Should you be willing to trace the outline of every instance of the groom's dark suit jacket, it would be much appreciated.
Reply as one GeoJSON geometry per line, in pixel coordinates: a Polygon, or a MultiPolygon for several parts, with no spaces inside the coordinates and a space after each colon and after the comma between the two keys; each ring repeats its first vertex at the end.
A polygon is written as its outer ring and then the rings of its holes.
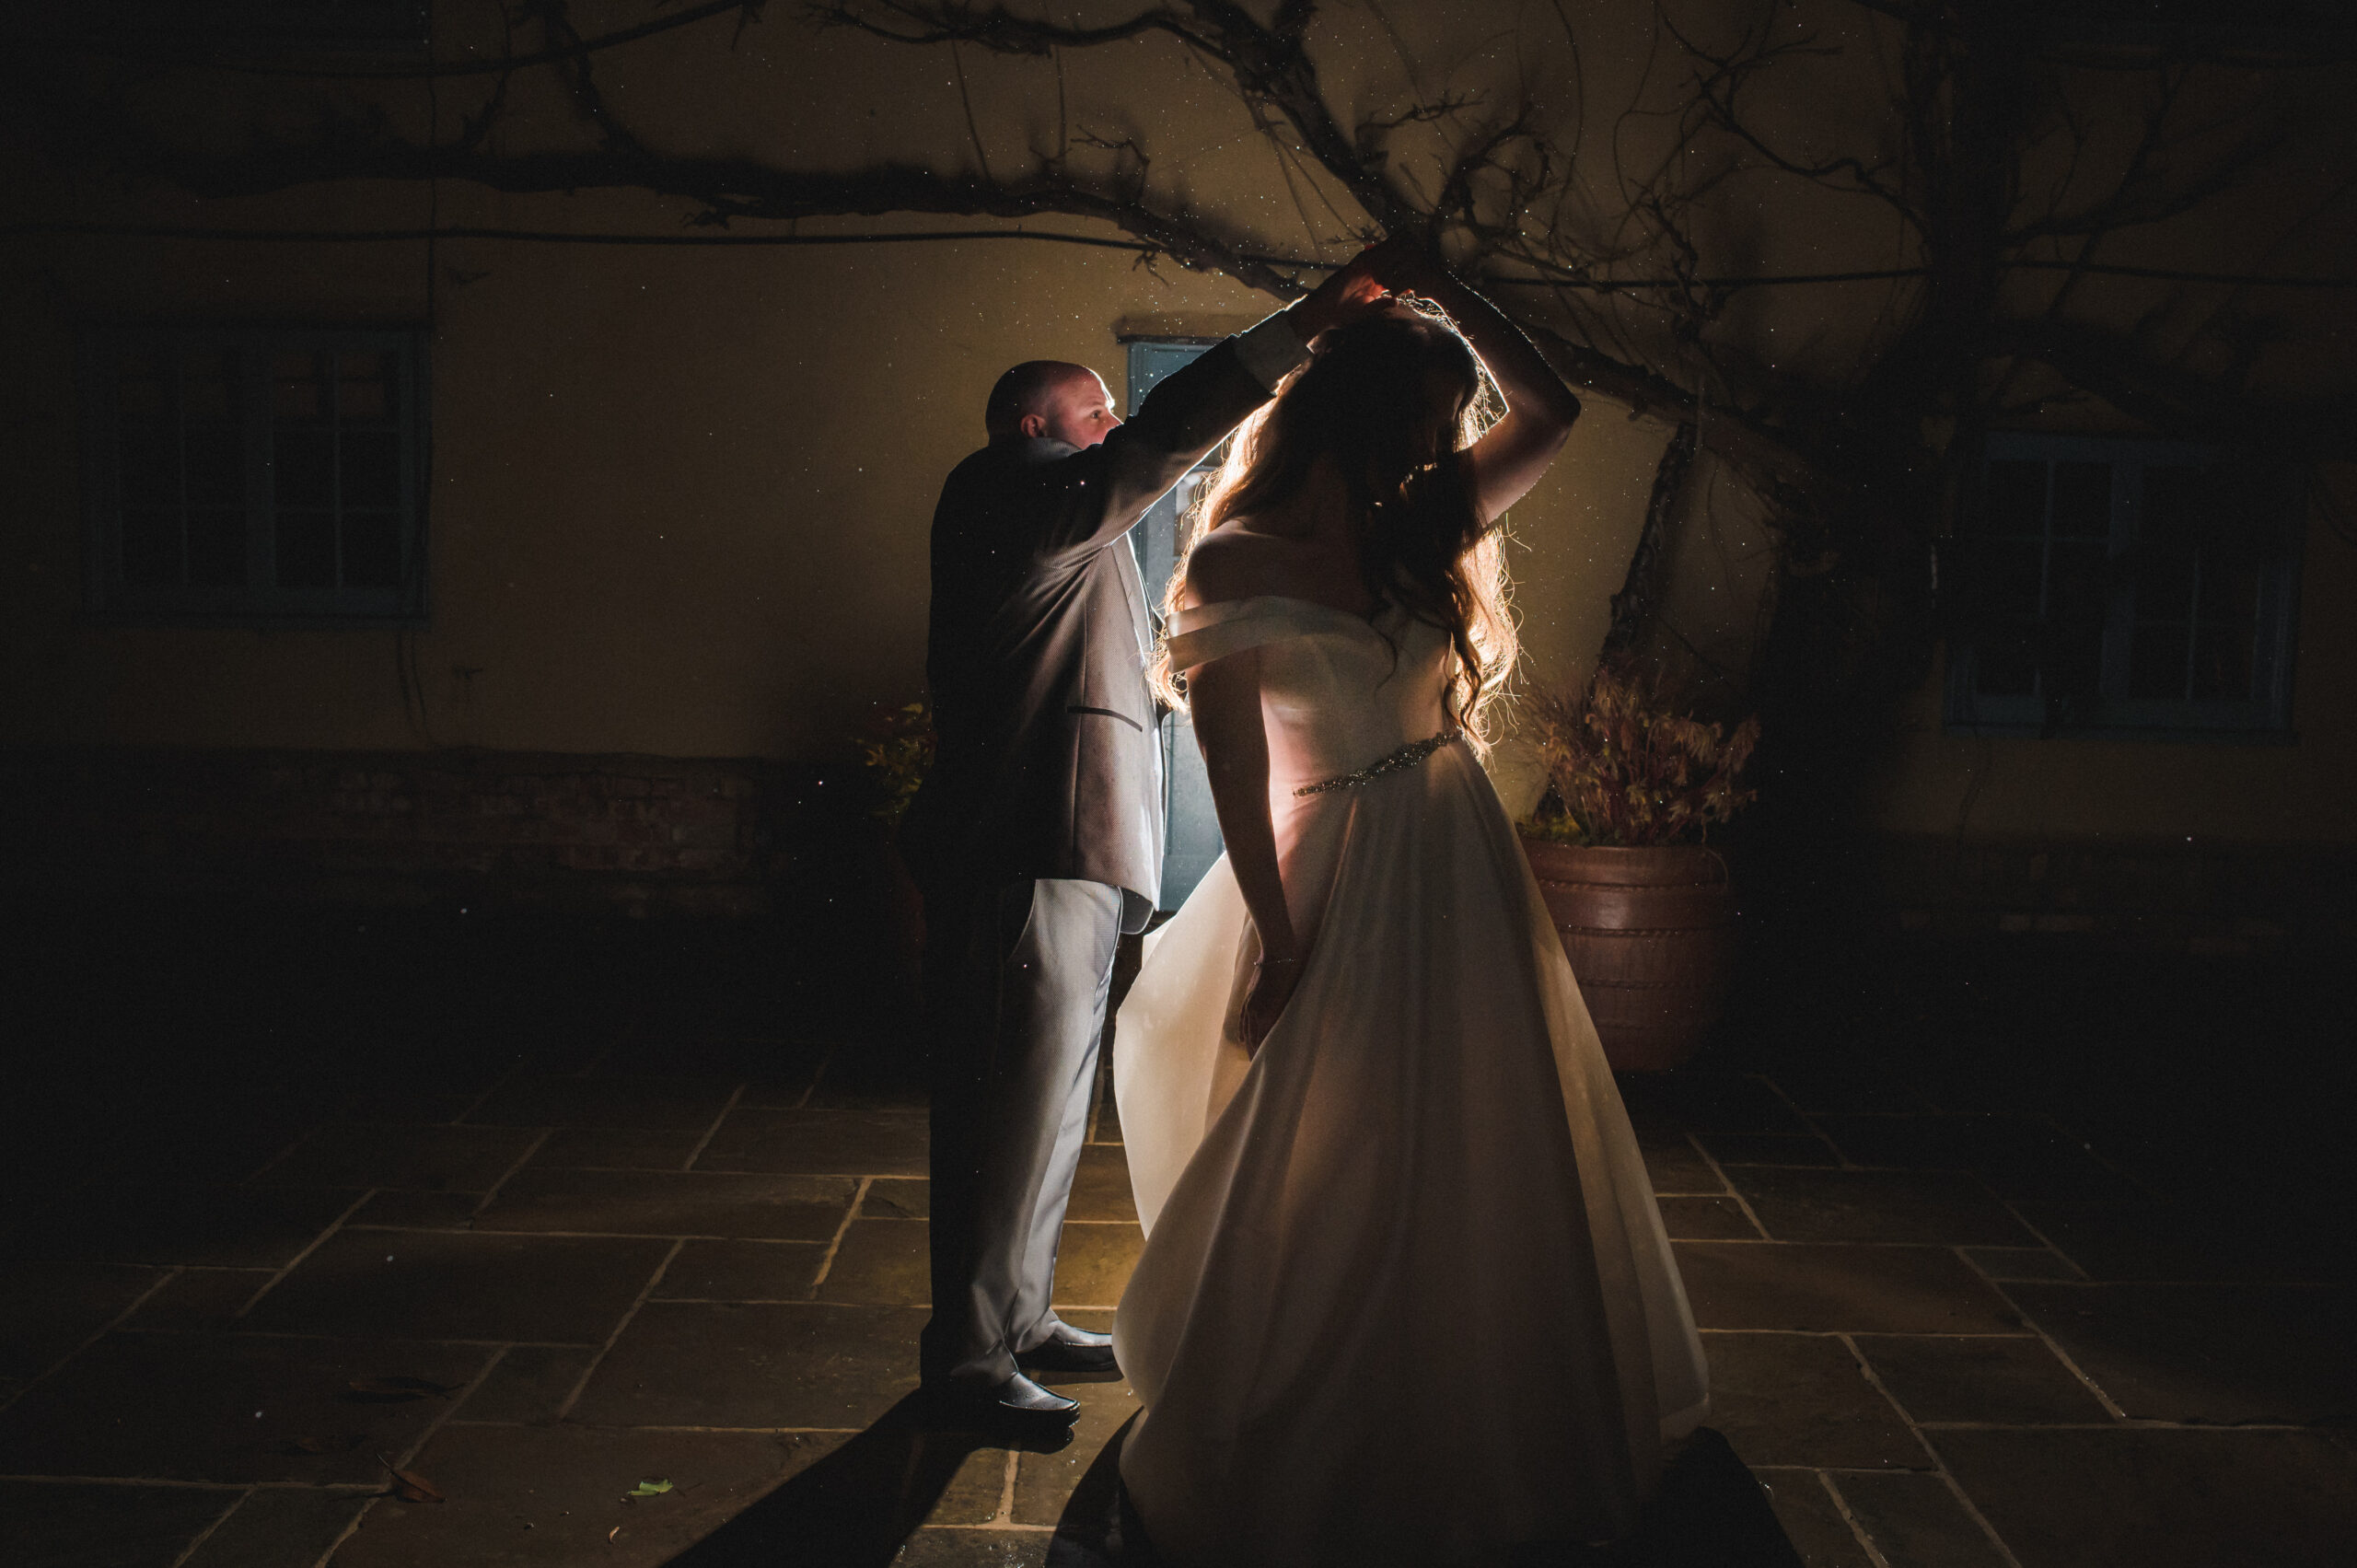
{"type": "Polygon", "coordinates": [[[1047,438],[1000,440],[965,459],[946,480],[933,522],[927,674],[937,741],[936,758],[903,830],[902,842],[922,882],[1076,878],[1124,889],[1132,930],[1151,912],[1160,885],[1164,813],[1156,707],[1144,670],[1153,643],[1148,604],[1127,533],[1182,475],[1270,394],[1238,357],[1234,338],[1171,375],[1101,445],[1079,449],[1047,438]]]}

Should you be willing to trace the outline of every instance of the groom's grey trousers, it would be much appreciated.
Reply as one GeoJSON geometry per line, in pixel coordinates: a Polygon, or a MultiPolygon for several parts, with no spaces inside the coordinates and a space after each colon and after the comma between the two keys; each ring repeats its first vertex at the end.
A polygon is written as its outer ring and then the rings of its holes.
{"type": "Polygon", "coordinates": [[[928,900],[926,977],[932,1075],[930,1227],[934,1315],[923,1334],[921,1355],[923,1378],[994,1385],[1016,1374],[1015,1355],[1045,1342],[1056,1323],[1050,1296],[1066,1205],[1083,1143],[1123,912],[1123,895],[1109,884],[1076,879],[1025,879],[943,889],[928,900]]]}

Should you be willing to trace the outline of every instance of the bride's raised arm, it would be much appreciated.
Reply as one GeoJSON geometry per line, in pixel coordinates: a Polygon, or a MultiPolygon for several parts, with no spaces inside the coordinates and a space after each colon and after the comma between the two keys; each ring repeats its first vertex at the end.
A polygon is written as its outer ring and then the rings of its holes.
{"type": "Polygon", "coordinates": [[[1371,258],[1382,281],[1396,290],[1423,295],[1446,309],[1495,378],[1505,398],[1507,413],[1471,447],[1469,457],[1475,505],[1485,522],[1492,522],[1532,488],[1560,450],[1581,411],[1581,403],[1524,333],[1491,304],[1420,250],[1400,242],[1388,242],[1371,258]]]}

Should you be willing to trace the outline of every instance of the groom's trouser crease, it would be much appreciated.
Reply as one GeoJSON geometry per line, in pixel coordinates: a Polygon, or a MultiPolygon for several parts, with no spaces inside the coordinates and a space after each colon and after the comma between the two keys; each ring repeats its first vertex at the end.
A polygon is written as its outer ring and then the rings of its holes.
{"type": "Polygon", "coordinates": [[[1109,886],[1073,878],[930,889],[927,947],[927,1017],[933,1092],[931,1255],[935,1315],[923,1338],[924,1376],[995,1383],[1014,1374],[1014,1354],[1044,1338],[1052,1320],[1051,1292],[1067,1199],[1085,1135],[1122,912],[1120,892],[1109,886]]]}

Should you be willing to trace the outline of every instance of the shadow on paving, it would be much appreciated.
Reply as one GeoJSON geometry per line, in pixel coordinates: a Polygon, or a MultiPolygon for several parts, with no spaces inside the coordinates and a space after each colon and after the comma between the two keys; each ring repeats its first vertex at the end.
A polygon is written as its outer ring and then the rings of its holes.
{"type": "MultiPolygon", "coordinates": [[[[1802,1568],[1803,1562],[1750,1472],[1722,1435],[1703,1427],[1671,1454],[1660,1488],[1631,1537],[1607,1547],[1547,1544],[1527,1545],[1508,1556],[1510,1568],[1802,1568]]],[[[1127,1504],[1119,1482],[1119,1455],[1134,1418],[1109,1440],[1076,1486],[1048,1551],[1045,1568],[1167,1568],[1127,1504]]]]}
{"type": "Polygon", "coordinates": [[[911,1393],[867,1428],[799,1472],[689,1550],[672,1558],[666,1568],[771,1568],[784,1562],[814,1568],[885,1568],[929,1516],[967,1459],[983,1447],[1055,1453],[1072,1444],[1071,1428],[1051,1423],[1031,1434],[956,1429],[929,1419],[925,1396],[911,1393]]]}

